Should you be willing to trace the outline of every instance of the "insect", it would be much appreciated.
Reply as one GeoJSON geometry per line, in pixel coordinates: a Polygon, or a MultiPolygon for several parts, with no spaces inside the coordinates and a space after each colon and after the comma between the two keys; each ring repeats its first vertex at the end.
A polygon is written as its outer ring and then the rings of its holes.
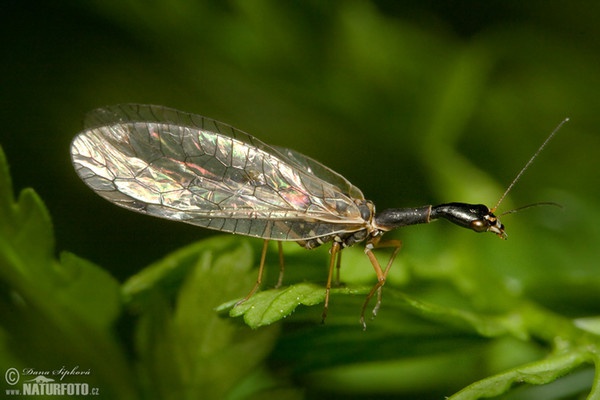
{"type": "Polygon", "coordinates": [[[328,309],[334,266],[339,267],[342,249],[360,242],[366,242],[364,250],[376,273],[377,281],[367,296],[361,311],[361,324],[365,326],[365,311],[372,297],[377,293],[377,302],[373,310],[375,315],[381,302],[381,290],[393,262],[401,247],[400,240],[381,240],[385,232],[409,225],[427,223],[437,219],[445,219],[459,226],[478,232],[490,232],[506,239],[505,228],[494,212],[518,179],[565,121],[556,128],[520,172],[492,210],[483,204],[451,203],[410,208],[389,209],[376,213],[374,204],[365,198],[360,190],[341,175],[311,158],[290,149],[267,145],[254,137],[226,124],[204,117],[159,106],[128,104],[95,109],[86,117],[84,130],[75,137],[71,145],[72,162],[80,178],[98,194],[113,203],[131,210],[154,216],[183,222],[211,229],[265,239],[256,285],[245,299],[249,298],[260,286],[268,241],[294,241],[308,250],[331,242],[330,258],[323,315],[324,320],[328,309]],[[392,248],[392,255],[383,268],[372,251],[383,247],[392,248]]]}

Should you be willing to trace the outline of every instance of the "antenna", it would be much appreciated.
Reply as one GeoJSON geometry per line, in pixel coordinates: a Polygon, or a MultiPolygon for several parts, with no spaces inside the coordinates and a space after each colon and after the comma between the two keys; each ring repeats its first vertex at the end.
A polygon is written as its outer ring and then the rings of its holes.
{"type": "Polygon", "coordinates": [[[536,202],[538,203],[534,203],[519,207],[503,212],[497,216],[501,216],[510,214],[518,212],[523,210],[526,209],[539,206],[554,206],[559,208],[563,208],[564,207],[560,204],[555,202],[536,202]]]}
{"type": "Polygon", "coordinates": [[[493,212],[495,211],[515,185],[519,180],[523,174],[530,166],[536,158],[555,135],[565,123],[569,121],[568,117],[561,121],[558,125],[545,140],[542,144],[532,156],[525,165],[519,172],[502,195],[496,204],[491,210],[493,212]]]}

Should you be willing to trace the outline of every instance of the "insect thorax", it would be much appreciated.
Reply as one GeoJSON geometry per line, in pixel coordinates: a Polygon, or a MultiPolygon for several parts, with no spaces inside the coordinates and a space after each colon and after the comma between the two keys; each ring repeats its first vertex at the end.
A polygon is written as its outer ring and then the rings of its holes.
{"type": "Polygon", "coordinates": [[[342,248],[349,247],[357,243],[361,242],[370,237],[377,236],[384,232],[373,227],[372,222],[375,213],[375,209],[374,205],[371,201],[362,199],[356,199],[355,202],[359,209],[364,222],[362,225],[351,231],[338,233],[300,241],[296,241],[299,245],[307,249],[313,249],[323,244],[331,242],[339,242],[342,248]]]}

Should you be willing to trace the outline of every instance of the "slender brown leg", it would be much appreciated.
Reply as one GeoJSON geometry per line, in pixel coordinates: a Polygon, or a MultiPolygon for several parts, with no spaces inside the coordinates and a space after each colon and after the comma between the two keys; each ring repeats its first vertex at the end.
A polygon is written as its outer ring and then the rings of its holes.
{"type": "Polygon", "coordinates": [[[337,254],[336,269],[336,276],[335,285],[339,287],[340,285],[340,278],[341,262],[342,252],[340,251],[339,250],[337,254]]]}
{"type": "Polygon", "coordinates": [[[269,240],[264,240],[263,249],[262,247],[261,257],[258,274],[257,280],[254,286],[248,294],[242,299],[236,303],[234,307],[248,300],[259,288],[261,284],[264,271],[264,267],[268,245],[269,240]]]}
{"type": "Polygon", "coordinates": [[[336,257],[340,250],[341,247],[339,242],[333,242],[331,250],[329,267],[325,298],[324,307],[322,315],[322,322],[323,324],[327,316],[329,301],[331,285],[335,263],[336,257]]]}
{"type": "Polygon", "coordinates": [[[367,296],[361,310],[361,314],[360,321],[363,326],[363,329],[366,329],[365,314],[366,309],[371,299],[377,291],[377,301],[375,306],[373,309],[373,317],[375,317],[381,305],[382,293],[382,288],[386,281],[389,271],[394,260],[401,248],[401,240],[389,240],[383,242],[375,241],[368,243],[365,249],[365,253],[368,257],[377,275],[378,281],[371,290],[367,296]],[[385,248],[390,247],[394,249],[390,258],[386,266],[385,270],[382,270],[378,260],[373,253],[373,249],[378,248],[385,248]]]}
{"type": "Polygon", "coordinates": [[[280,288],[282,285],[284,273],[284,258],[283,253],[282,242],[278,240],[277,245],[278,243],[279,260],[279,264],[280,268],[278,280],[276,285],[275,288],[280,288]]]}

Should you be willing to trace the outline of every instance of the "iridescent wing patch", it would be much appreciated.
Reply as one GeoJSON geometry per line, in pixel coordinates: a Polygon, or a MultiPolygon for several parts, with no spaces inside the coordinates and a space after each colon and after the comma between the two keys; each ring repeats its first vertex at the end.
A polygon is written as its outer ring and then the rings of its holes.
{"type": "Polygon", "coordinates": [[[77,135],[71,145],[72,160],[78,174],[88,186],[104,198],[118,205],[138,212],[212,229],[267,239],[296,241],[361,230],[365,223],[354,200],[364,198],[361,191],[336,172],[310,158],[292,150],[270,146],[247,134],[230,126],[208,118],[159,106],[137,105],[120,105],[95,110],[86,117],[85,130],[77,135]]]}

